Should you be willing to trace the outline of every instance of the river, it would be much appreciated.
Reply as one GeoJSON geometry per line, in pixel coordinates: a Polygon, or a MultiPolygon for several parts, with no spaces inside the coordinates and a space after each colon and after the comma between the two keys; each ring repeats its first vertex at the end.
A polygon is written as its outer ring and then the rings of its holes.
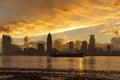
{"type": "Polygon", "coordinates": [[[45,69],[43,68],[56,69],[72,69],[87,70],[120,70],[120,65],[119,60],[120,62],[120,57],[114,56],[104,56],[88,57],[88,56],[81,58],[72,57],[70,58],[64,57],[66,58],[60,57],[55,57],[39,56],[0,56],[0,67],[13,68],[40,68],[45,69]]]}

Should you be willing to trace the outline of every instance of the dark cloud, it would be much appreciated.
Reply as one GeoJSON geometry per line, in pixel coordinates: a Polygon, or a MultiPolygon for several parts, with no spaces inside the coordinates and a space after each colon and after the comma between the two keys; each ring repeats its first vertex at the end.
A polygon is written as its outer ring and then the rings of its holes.
{"type": "Polygon", "coordinates": [[[70,10],[69,9],[61,8],[55,8],[52,10],[60,12],[69,12],[70,10]]]}
{"type": "Polygon", "coordinates": [[[120,6],[120,0],[116,0],[114,3],[114,7],[120,6]]]}
{"type": "Polygon", "coordinates": [[[0,33],[11,33],[12,31],[11,27],[7,26],[0,26],[0,33]]]}

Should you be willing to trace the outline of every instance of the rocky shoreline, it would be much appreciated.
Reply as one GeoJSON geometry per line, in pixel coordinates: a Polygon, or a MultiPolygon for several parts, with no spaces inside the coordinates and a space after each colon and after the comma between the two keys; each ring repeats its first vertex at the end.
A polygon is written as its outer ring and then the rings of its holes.
{"type": "Polygon", "coordinates": [[[21,68],[22,69],[16,68],[0,68],[0,80],[119,80],[120,78],[120,71],[116,71],[112,70],[114,71],[97,70],[80,70],[70,69],[66,70],[62,69],[31,69],[33,68],[29,69],[31,68],[27,69],[21,68]]]}

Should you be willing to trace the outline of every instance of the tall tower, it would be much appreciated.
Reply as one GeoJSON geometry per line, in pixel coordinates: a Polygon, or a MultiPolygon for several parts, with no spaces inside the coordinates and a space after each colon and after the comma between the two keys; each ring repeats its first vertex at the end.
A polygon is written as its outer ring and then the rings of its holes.
{"type": "Polygon", "coordinates": [[[87,53],[87,41],[83,41],[82,44],[81,48],[81,52],[87,53]]]}
{"type": "Polygon", "coordinates": [[[2,35],[2,53],[4,54],[8,54],[10,50],[11,46],[11,41],[12,41],[10,36],[6,35],[2,35]]]}
{"type": "Polygon", "coordinates": [[[95,40],[94,35],[90,35],[89,44],[89,52],[95,52],[95,40]]]}
{"type": "Polygon", "coordinates": [[[50,33],[49,33],[47,37],[47,52],[50,52],[51,54],[52,48],[52,37],[50,33]]]}

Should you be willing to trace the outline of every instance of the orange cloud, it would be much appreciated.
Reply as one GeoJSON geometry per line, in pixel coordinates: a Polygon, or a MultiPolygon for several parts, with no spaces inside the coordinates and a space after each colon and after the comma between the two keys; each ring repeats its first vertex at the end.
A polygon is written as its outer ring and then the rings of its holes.
{"type": "Polygon", "coordinates": [[[120,0],[118,0],[114,2],[114,7],[120,6],[120,0]]]}
{"type": "Polygon", "coordinates": [[[58,13],[64,14],[60,17],[68,18],[71,13],[71,10],[66,8],[53,8],[53,11],[60,12],[58,13]]]}
{"type": "Polygon", "coordinates": [[[100,35],[105,35],[112,34],[113,36],[117,36],[119,34],[119,30],[115,29],[110,29],[112,30],[104,30],[100,32],[102,34],[100,35]]]}
{"type": "Polygon", "coordinates": [[[0,26],[0,33],[12,33],[12,30],[10,26],[0,26]]]}
{"type": "Polygon", "coordinates": [[[70,10],[69,9],[61,8],[53,8],[54,11],[63,12],[69,12],[70,10]]]}
{"type": "MultiPolygon", "coordinates": [[[[9,26],[11,27],[6,28],[3,26],[0,27],[0,31],[3,32],[10,32],[12,31],[11,35],[17,37],[22,37],[26,35],[30,36],[34,36],[43,35],[49,32],[51,32],[55,33],[67,31],[75,29],[89,27],[101,24],[110,24],[113,22],[120,22],[117,20],[120,20],[120,17],[116,16],[118,15],[120,11],[115,8],[111,8],[111,4],[112,6],[115,0],[70,0],[67,2],[64,0],[41,0],[22,0],[24,1],[16,0],[11,0],[13,1],[6,0],[6,2],[0,2],[0,7],[1,11],[0,16],[0,24],[2,25],[9,26]],[[6,5],[9,4],[9,6],[3,6],[6,5]],[[9,15],[8,13],[9,10],[9,15]]],[[[119,2],[118,0],[115,4],[116,5],[117,3],[117,6],[119,2]]]]}

